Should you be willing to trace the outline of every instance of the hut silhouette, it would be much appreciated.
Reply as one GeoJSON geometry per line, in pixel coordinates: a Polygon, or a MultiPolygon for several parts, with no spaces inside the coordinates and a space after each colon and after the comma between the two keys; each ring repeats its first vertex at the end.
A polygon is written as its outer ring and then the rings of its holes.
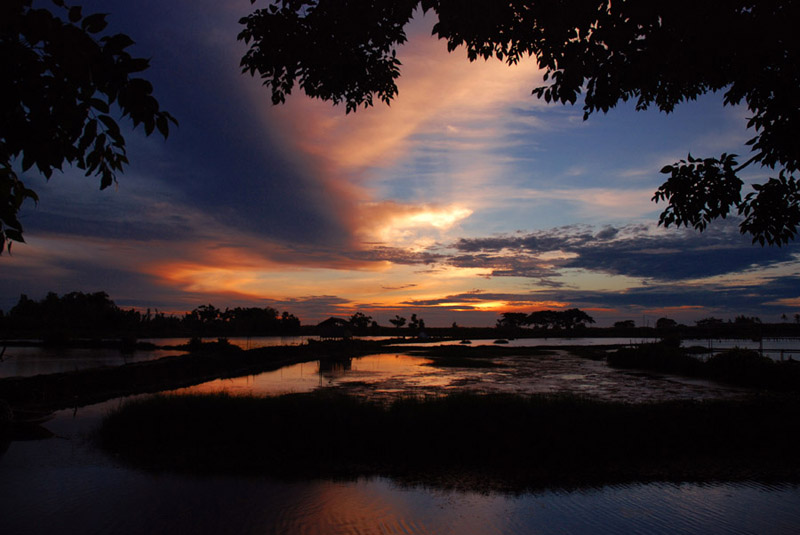
{"type": "Polygon", "coordinates": [[[334,317],[330,317],[317,325],[317,330],[318,334],[322,340],[343,340],[352,338],[351,324],[346,320],[334,317]]]}

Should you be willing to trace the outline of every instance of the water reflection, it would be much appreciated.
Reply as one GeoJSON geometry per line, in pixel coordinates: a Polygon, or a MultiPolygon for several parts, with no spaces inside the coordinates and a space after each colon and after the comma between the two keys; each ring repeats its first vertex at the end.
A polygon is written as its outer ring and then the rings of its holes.
{"type": "MultiPolygon", "coordinates": [[[[64,372],[103,366],[115,366],[181,354],[185,351],[172,349],[140,350],[129,352],[107,349],[55,348],[31,347],[8,347],[0,364],[0,378],[64,372]]],[[[800,339],[765,339],[759,342],[744,339],[734,340],[684,340],[682,345],[708,347],[714,351],[735,347],[762,350],[764,355],[777,360],[792,358],[800,361],[800,339]]],[[[503,347],[560,346],[574,346],[645,343],[653,340],[647,339],[615,338],[530,338],[526,339],[513,339],[503,347]]],[[[244,349],[285,345],[300,345],[317,336],[271,337],[231,337],[228,342],[244,349]]],[[[161,347],[183,345],[188,342],[188,338],[141,339],[161,347]]],[[[458,345],[460,340],[425,342],[413,341],[414,346],[458,345]]],[[[471,340],[471,346],[494,345],[494,339],[471,340]]],[[[390,337],[362,337],[368,340],[388,339],[390,337]]],[[[397,345],[398,352],[404,352],[404,345],[397,345]]]]}
{"type": "Polygon", "coordinates": [[[329,359],[318,362],[318,366],[319,374],[323,377],[327,377],[331,378],[340,377],[352,369],[353,358],[342,358],[340,359],[329,359]]]}
{"type": "MultiPolygon", "coordinates": [[[[140,472],[120,465],[95,448],[89,438],[103,416],[122,401],[117,400],[78,409],[61,411],[46,426],[58,439],[6,443],[7,451],[0,459],[0,516],[3,533],[30,535],[113,533],[122,535],[146,533],[329,534],[335,535],[409,533],[428,535],[449,534],[609,534],[614,533],[665,534],[796,533],[800,520],[800,489],[792,485],[730,484],[676,484],[654,483],[604,487],[570,492],[558,491],[505,495],[400,486],[388,479],[281,481],[260,477],[216,477],[140,472]]],[[[710,385],[689,384],[663,375],[646,377],[610,369],[603,364],[559,352],[543,357],[509,357],[500,361],[507,368],[479,369],[437,367],[433,360],[400,353],[375,355],[329,365],[306,363],[255,376],[214,381],[181,391],[227,391],[235,394],[299,392],[322,388],[342,388],[358,394],[377,396],[411,392],[422,394],[461,388],[508,391],[559,391],[569,388],[601,397],[637,399],[655,396],[697,396],[709,392],[710,385]]]]}
{"type": "Polygon", "coordinates": [[[9,377],[57,373],[107,366],[120,366],[125,364],[150,360],[185,353],[177,350],[138,350],[127,352],[111,349],[58,348],[38,347],[8,347],[3,360],[0,364],[0,378],[9,377]]]}
{"type": "Polygon", "coordinates": [[[354,359],[332,360],[321,362],[301,363],[284,367],[278,370],[243,377],[219,379],[169,392],[177,394],[196,393],[226,393],[232,395],[274,395],[309,392],[318,388],[354,384],[374,385],[382,379],[396,378],[398,380],[408,380],[415,375],[428,372],[421,366],[432,361],[423,358],[406,355],[379,354],[354,359]]]}
{"type": "Polygon", "coordinates": [[[559,350],[544,356],[512,356],[495,358],[496,368],[478,368],[438,367],[435,360],[401,353],[372,355],[340,361],[298,364],[275,371],[240,378],[220,379],[174,391],[178,394],[224,392],[233,395],[276,395],[295,392],[307,392],[320,388],[334,388],[344,390],[351,394],[389,400],[399,395],[434,396],[449,392],[466,390],[497,393],[540,394],[562,392],[586,395],[606,400],[636,402],[682,399],[734,398],[746,394],[748,390],[701,380],[665,375],[613,369],[604,362],[589,360],[559,350]]]}
{"type": "Polygon", "coordinates": [[[202,477],[144,473],[120,467],[97,451],[83,438],[105,406],[90,408],[90,414],[72,419],[72,412],[62,411],[55,424],[64,439],[32,443],[14,443],[0,465],[0,512],[3,532],[17,535],[111,533],[119,535],[148,533],[237,534],[314,534],[337,535],[409,533],[424,535],[452,534],[467,535],[536,533],[541,534],[674,534],[795,533],[800,520],[800,489],[791,485],[731,484],[672,484],[656,483],[616,486],[572,492],[560,491],[507,495],[401,487],[384,478],[349,481],[281,481],[252,477],[202,477]]]}

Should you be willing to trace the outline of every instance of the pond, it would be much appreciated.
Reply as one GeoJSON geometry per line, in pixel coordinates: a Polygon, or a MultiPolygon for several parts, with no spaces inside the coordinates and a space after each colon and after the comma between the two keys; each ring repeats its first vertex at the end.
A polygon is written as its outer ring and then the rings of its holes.
{"type": "Polygon", "coordinates": [[[748,483],[690,484],[653,483],[517,494],[478,493],[400,486],[388,479],[280,481],[262,477],[187,476],[165,473],[149,473],[122,467],[94,448],[87,437],[114,402],[71,411],[60,411],[48,426],[59,438],[12,443],[0,462],[0,512],[4,533],[26,535],[61,533],[80,535],[113,533],[118,535],[147,533],[240,534],[443,534],[655,534],[791,534],[800,526],[800,490],[797,486],[748,483]]]}
{"type": "MultiPolygon", "coordinates": [[[[0,516],[3,534],[181,533],[442,534],[685,533],[689,534],[796,533],[800,522],[800,488],[789,484],[767,485],[752,483],[680,484],[658,482],[520,494],[478,493],[420,487],[404,487],[385,477],[344,481],[318,480],[284,481],[261,477],[191,476],[140,471],[123,466],[95,447],[89,437],[104,416],[123,400],[58,412],[45,426],[57,436],[48,440],[12,441],[0,458],[0,516]]],[[[603,362],[580,359],[561,349],[549,355],[496,359],[503,367],[484,369],[436,367],[431,360],[403,353],[367,356],[334,366],[307,363],[249,377],[208,382],[182,391],[225,391],[235,394],[275,394],[327,388],[344,389],[356,395],[387,397],[406,394],[429,395],[460,389],[538,392],[573,391],[602,398],[631,400],[738,396],[739,390],[667,376],[635,374],[608,368],[603,362]]]]}
{"type": "Polygon", "coordinates": [[[306,392],[321,388],[335,388],[355,395],[388,400],[400,395],[434,396],[461,390],[468,390],[492,393],[541,394],[561,392],[588,396],[611,401],[640,402],[676,399],[728,399],[745,395],[748,390],[697,379],[611,368],[603,362],[578,357],[564,350],[555,350],[542,356],[513,356],[491,359],[497,367],[491,368],[438,367],[434,360],[404,353],[371,355],[322,366],[319,362],[291,365],[278,370],[244,377],[220,379],[173,391],[173,393],[213,393],[224,392],[234,395],[271,395],[306,392]]]}

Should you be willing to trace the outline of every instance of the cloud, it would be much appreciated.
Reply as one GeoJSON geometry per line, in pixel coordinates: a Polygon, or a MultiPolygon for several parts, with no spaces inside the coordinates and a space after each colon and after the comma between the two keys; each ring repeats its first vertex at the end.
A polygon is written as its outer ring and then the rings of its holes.
{"type": "Polygon", "coordinates": [[[514,69],[499,61],[468,63],[462,55],[449,53],[444,43],[429,34],[433,20],[416,22],[409,32],[409,42],[398,50],[402,75],[398,82],[399,93],[390,107],[380,105],[345,116],[343,110],[318,101],[310,102],[296,95],[289,98],[286,105],[271,111],[269,116],[279,118],[281,129],[302,152],[322,159],[340,169],[352,170],[370,166],[384,166],[394,163],[401,156],[408,153],[410,140],[423,132],[448,132],[454,137],[474,137],[476,130],[472,123],[489,119],[511,102],[523,99],[533,103],[529,92],[540,76],[534,61],[524,61],[514,69]]]}
{"type": "Polygon", "coordinates": [[[456,250],[473,253],[469,256],[452,256],[451,262],[463,262],[466,257],[475,267],[483,262],[484,267],[494,268],[506,264],[506,269],[498,269],[496,275],[541,277],[542,273],[536,270],[530,271],[531,266],[543,266],[542,255],[554,251],[560,252],[562,257],[553,257],[551,270],[571,268],[662,281],[676,281],[698,279],[766,267],[795,260],[795,249],[792,245],[781,248],[756,248],[748,238],[740,235],[734,222],[719,221],[703,233],[682,229],[656,229],[645,226],[606,227],[595,234],[586,226],[571,226],[519,235],[463,239],[452,244],[456,250]]]}
{"type": "Polygon", "coordinates": [[[786,302],[779,296],[791,295],[800,296],[800,277],[772,279],[760,285],[757,292],[747,286],[723,288],[715,284],[698,284],[690,286],[662,284],[639,288],[632,288],[623,292],[613,291],[590,291],[579,289],[540,290],[523,293],[472,292],[453,294],[431,299],[406,300],[404,304],[411,307],[458,311],[471,310],[482,311],[491,310],[497,313],[513,311],[529,312],[544,309],[578,308],[597,312],[598,316],[608,318],[608,322],[624,317],[635,318],[642,315],[669,316],[684,321],[713,315],[728,317],[742,314],[749,315],[764,315],[764,321],[777,321],[782,313],[791,314],[797,299],[786,302]]]}
{"type": "Polygon", "coordinates": [[[397,247],[392,247],[377,245],[364,250],[356,251],[352,251],[346,254],[354,260],[366,262],[389,262],[393,264],[401,264],[412,265],[421,264],[430,265],[438,262],[445,258],[445,255],[426,251],[415,251],[397,247]]]}
{"type": "Polygon", "coordinates": [[[394,247],[403,247],[414,250],[421,250],[433,243],[447,231],[471,215],[473,210],[454,204],[448,205],[399,203],[391,201],[384,201],[361,205],[359,234],[364,242],[376,242],[394,247]]]}
{"type": "Polygon", "coordinates": [[[402,290],[412,288],[413,288],[419,285],[415,284],[404,284],[406,285],[392,286],[382,286],[380,287],[384,290],[391,291],[402,290]]]}
{"type": "Polygon", "coordinates": [[[294,298],[290,298],[281,300],[269,299],[264,300],[262,306],[268,306],[280,310],[287,310],[300,317],[310,321],[318,322],[327,317],[345,314],[350,308],[350,301],[341,297],[329,295],[313,295],[294,298]]]}

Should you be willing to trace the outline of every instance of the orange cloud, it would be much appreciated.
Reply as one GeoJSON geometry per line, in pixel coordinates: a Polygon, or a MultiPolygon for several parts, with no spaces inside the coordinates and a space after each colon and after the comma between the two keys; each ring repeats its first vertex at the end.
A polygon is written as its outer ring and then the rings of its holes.
{"type": "MultiPolygon", "coordinates": [[[[489,154],[500,133],[509,129],[505,122],[510,105],[516,102],[540,105],[529,93],[541,77],[534,61],[524,61],[513,67],[497,61],[470,63],[460,51],[448,53],[444,43],[429,35],[432,20],[414,22],[409,42],[398,51],[403,64],[401,77],[398,81],[399,94],[389,107],[380,102],[374,107],[346,115],[343,108],[295,94],[282,106],[266,106],[262,88],[248,80],[244,88],[256,110],[260,110],[270,142],[285,146],[285,154],[301,154],[294,161],[313,176],[333,203],[341,204],[337,211],[350,229],[364,241],[376,240],[391,243],[395,237],[422,248],[433,239],[420,230],[426,225],[435,231],[449,227],[448,218],[458,221],[468,216],[474,208],[468,205],[432,207],[429,202],[415,210],[409,209],[399,220],[400,207],[382,204],[379,209],[392,212],[380,214],[374,203],[379,202],[375,170],[389,168],[421,144],[429,145],[419,137],[435,135],[436,143],[469,146],[471,155],[489,154]],[[414,227],[413,240],[407,231],[414,227]]],[[[473,177],[451,172],[449,180],[457,180],[459,184],[476,183],[484,184],[498,169],[490,164],[473,177]]],[[[517,124],[536,119],[514,117],[517,124]]]]}
{"type": "Polygon", "coordinates": [[[268,110],[269,119],[279,121],[281,132],[293,146],[339,169],[358,170],[368,166],[387,166],[407,152],[410,138],[424,130],[458,136],[472,137],[473,128],[463,127],[464,121],[479,121],[478,130],[485,130],[492,119],[511,102],[522,100],[533,103],[530,91],[540,76],[534,61],[524,61],[513,68],[499,61],[475,62],[470,64],[460,52],[448,53],[444,43],[431,36],[411,35],[409,43],[400,49],[399,56],[403,64],[401,77],[398,81],[399,94],[389,107],[381,104],[346,115],[341,107],[332,107],[329,103],[293,96],[282,106],[268,110]]]}
{"type": "Polygon", "coordinates": [[[374,203],[364,203],[361,207],[358,231],[364,242],[376,242],[396,247],[406,247],[412,250],[420,250],[435,243],[437,237],[471,215],[473,210],[456,204],[446,205],[421,204],[416,205],[387,201],[374,203]]]}

